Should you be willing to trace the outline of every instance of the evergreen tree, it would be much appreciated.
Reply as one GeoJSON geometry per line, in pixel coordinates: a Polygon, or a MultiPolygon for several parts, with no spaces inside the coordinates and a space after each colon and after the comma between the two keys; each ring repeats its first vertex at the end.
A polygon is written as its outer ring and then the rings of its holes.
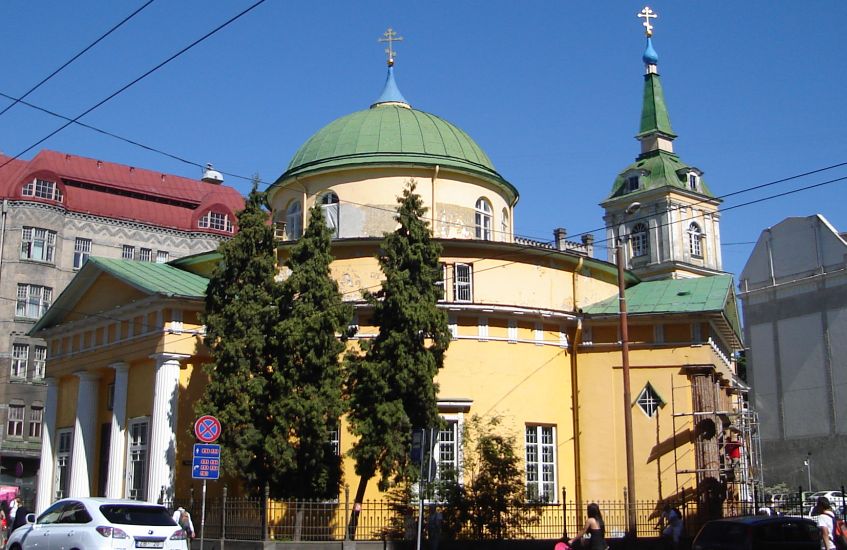
{"type": "MultiPolygon", "coordinates": [[[[385,278],[379,293],[366,295],[374,311],[374,324],[379,327],[379,335],[370,343],[362,357],[348,357],[348,385],[351,430],[358,438],[351,451],[360,480],[355,502],[361,503],[369,479],[379,474],[379,487],[384,490],[392,483],[415,478],[409,455],[412,428],[436,426],[440,424],[437,408],[437,386],[434,379],[443,362],[450,339],[446,313],[436,307],[441,292],[436,284],[441,278],[439,259],[441,247],[432,240],[421,198],[415,192],[415,181],[411,180],[399,198],[396,219],[400,228],[384,237],[378,259],[385,278]]],[[[352,523],[355,530],[355,514],[352,523]]]]}
{"type": "Polygon", "coordinates": [[[293,246],[286,264],[291,273],[283,284],[284,303],[290,304],[276,331],[279,347],[277,351],[278,365],[271,379],[270,414],[277,429],[285,428],[286,432],[267,440],[266,453],[285,457],[285,470],[279,472],[279,486],[284,496],[299,498],[328,498],[337,496],[341,478],[341,461],[331,442],[330,431],[338,429],[343,409],[340,360],[345,348],[346,332],[352,316],[352,307],[342,301],[336,281],[331,277],[330,266],[333,259],[330,253],[331,236],[320,205],[316,204],[310,211],[310,221],[302,238],[293,246]]]}
{"type": "Polygon", "coordinates": [[[222,257],[208,284],[204,320],[207,332],[204,340],[210,351],[211,361],[203,367],[209,378],[204,395],[195,407],[197,414],[212,414],[222,422],[223,428],[219,441],[221,445],[221,467],[225,473],[244,479],[251,493],[258,496],[277,469],[272,457],[265,452],[267,435],[273,433],[269,411],[268,387],[274,366],[273,341],[266,337],[279,322],[279,286],[275,281],[276,270],[273,235],[265,205],[265,194],[257,190],[258,183],[255,179],[244,209],[237,214],[239,230],[232,239],[222,243],[218,249],[222,257]]]}

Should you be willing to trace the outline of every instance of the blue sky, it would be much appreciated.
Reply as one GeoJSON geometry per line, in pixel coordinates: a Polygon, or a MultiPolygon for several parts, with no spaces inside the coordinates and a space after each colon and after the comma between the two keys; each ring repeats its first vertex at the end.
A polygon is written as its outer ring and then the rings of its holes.
{"type": "MultiPolygon", "coordinates": [[[[636,1],[572,1],[286,2],[270,0],[81,120],[87,123],[199,163],[213,162],[219,170],[272,181],[283,172],[294,152],[309,136],[334,119],[367,106],[379,95],[385,76],[385,54],[377,39],[389,25],[406,39],[398,45],[396,76],[400,88],[413,107],[439,115],[467,131],[489,155],[498,170],[522,192],[515,218],[518,234],[549,241],[554,227],[565,227],[571,236],[602,227],[602,210],[596,205],[607,196],[616,175],[636,157],[642,88],[644,33],[636,14],[645,4],[636,1]]],[[[847,2],[818,0],[799,3],[752,0],[744,2],[662,1],[649,4],[660,16],[654,22],[660,72],[681,159],[703,170],[708,184],[717,196],[846,161],[847,93],[847,2]]],[[[74,117],[251,4],[252,1],[157,0],[128,23],[28,98],[34,104],[74,117]]],[[[71,2],[5,2],[0,24],[3,66],[1,93],[18,96],[143,3],[139,0],[116,2],[78,0],[71,2]]],[[[823,213],[840,231],[847,231],[846,181],[726,212],[721,219],[725,270],[738,274],[761,230],[787,217],[823,213]]],[[[200,169],[84,129],[69,127],[38,147],[194,177],[200,169]]],[[[60,126],[62,122],[20,104],[0,117],[0,150],[14,156],[60,126]]],[[[847,175],[844,167],[727,199],[725,207],[847,175]]],[[[228,176],[227,182],[246,194],[250,183],[228,176]]]]}

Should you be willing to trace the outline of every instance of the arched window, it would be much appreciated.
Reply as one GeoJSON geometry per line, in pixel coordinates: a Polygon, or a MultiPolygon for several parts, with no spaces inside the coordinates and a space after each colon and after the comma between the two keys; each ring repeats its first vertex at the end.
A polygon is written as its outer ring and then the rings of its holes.
{"type": "Polygon", "coordinates": [[[295,200],[288,204],[286,211],[286,222],[285,235],[288,240],[294,240],[299,238],[302,234],[302,207],[300,201],[295,200]]]}
{"type": "Polygon", "coordinates": [[[689,238],[689,248],[691,256],[696,257],[702,257],[702,250],[701,246],[702,234],[700,227],[697,223],[691,223],[688,230],[689,238]]]}
{"type": "Polygon", "coordinates": [[[644,223],[637,223],[632,227],[631,234],[631,238],[632,254],[634,257],[645,256],[649,254],[649,243],[647,227],[644,223]]]}
{"type": "Polygon", "coordinates": [[[510,234],[509,227],[509,215],[508,211],[505,207],[502,211],[501,224],[501,241],[508,242],[510,234]]]}
{"type": "Polygon", "coordinates": [[[327,224],[333,237],[339,237],[339,200],[337,195],[333,192],[328,192],[322,196],[320,202],[326,224],[327,224]]]}
{"type": "Polygon", "coordinates": [[[486,240],[492,240],[492,207],[486,198],[481,198],[477,200],[475,207],[475,232],[476,238],[486,240]]]}

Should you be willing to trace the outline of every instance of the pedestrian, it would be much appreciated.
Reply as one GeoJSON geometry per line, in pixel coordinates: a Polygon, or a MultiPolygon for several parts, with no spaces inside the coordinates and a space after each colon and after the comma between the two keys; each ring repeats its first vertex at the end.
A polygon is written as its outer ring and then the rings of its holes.
{"type": "Polygon", "coordinates": [[[9,512],[7,516],[7,521],[11,527],[12,523],[13,524],[16,516],[17,510],[20,504],[21,500],[19,497],[15,497],[11,500],[9,512]]]}
{"type": "Polygon", "coordinates": [[[185,534],[185,537],[187,548],[191,548],[191,542],[195,535],[193,523],[189,512],[183,507],[178,507],[173,514],[173,520],[178,524],[185,534]]]}
{"type": "Polygon", "coordinates": [[[431,503],[427,526],[428,531],[429,545],[430,550],[437,550],[440,542],[442,525],[443,523],[443,516],[441,511],[433,504],[431,503]]]}
{"type": "Polygon", "coordinates": [[[10,534],[18,528],[27,524],[27,517],[30,513],[30,510],[25,506],[24,506],[20,497],[15,498],[15,514],[9,532],[10,534]]]}
{"type": "Polygon", "coordinates": [[[817,500],[815,505],[811,513],[812,516],[817,516],[817,521],[818,527],[821,532],[821,536],[823,543],[822,549],[827,550],[831,550],[835,549],[834,537],[835,529],[835,517],[828,498],[821,496],[817,500]]]}
{"type": "Polygon", "coordinates": [[[606,550],[608,546],[605,539],[605,526],[601,511],[596,503],[590,503],[587,508],[587,519],[584,527],[581,533],[569,541],[568,545],[572,547],[578,539],[582,538],[584,547],[590,550],[606,550]]]}
{"type": "Polygon", "coordinates": [[[674,550],[678,550],[683,528],[683,523],[681,513],[676,509],[667,504],[663,507],[662,517],[665,525],[661,535],[666,542],[665,547],[669,546],[674,550]]]}

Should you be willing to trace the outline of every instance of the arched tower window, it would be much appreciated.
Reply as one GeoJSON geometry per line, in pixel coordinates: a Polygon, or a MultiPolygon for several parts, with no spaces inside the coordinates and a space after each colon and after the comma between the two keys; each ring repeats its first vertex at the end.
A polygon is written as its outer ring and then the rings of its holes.
{"type": "Polygon", "coordinates": [[[286,210],[286,224],[285,235],[288,240],[294,240],[302,236],[302,206],[298,199],[290,202],[286,210]]]}
{"type": "Polygon", "coordinates": [[[475,234],[477,239],[490,240],[492,239],[492,208],[490,203],[486,198],[481,198],[477,200],[475,207],[475,234]]]}
{"type": "Polygon", "coordinates": [[[631,238],[632,254],[634,257],[645,256],[649,254],[649,244],[647,226],[643,223],[637,223],[632,227],[631,234],[631,238]]]}
{"type": "Polygon", "coordinates": [[[702,236],[702,231],[697,223],[691,223],[688,230],[689,240],[689,249],[691,256],[701,258],[702,256],[702,248],[701,244],[702,236]]]}
{"type": "Polygon", "coordinates": [[[339,197],[333,192],[328,192],[322,196],[320,202],[326,224],[327,224],[333,237],[339,237],[339,197]]]}
{"type": "Polygon", "coordinates": [[[510,234],[509,227],[509,214],[507,209],[503,208],[502,212],[501,221],[501,240],[508,243],[510,234]]]}

